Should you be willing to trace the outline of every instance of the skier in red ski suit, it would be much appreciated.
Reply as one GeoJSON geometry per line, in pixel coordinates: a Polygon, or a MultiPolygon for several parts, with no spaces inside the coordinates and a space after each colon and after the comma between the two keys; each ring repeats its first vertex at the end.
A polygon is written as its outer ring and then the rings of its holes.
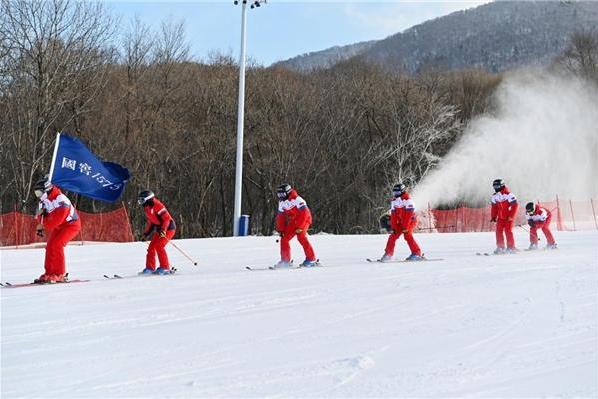
{"type": "Polygon", "coordinates": [[[37,182],[34,186],[34,192],[39,201],[38,215],[35,217],[38,223],[36,229],[37,235],[43,237],[44,235],[44,230],[49,234],[46,246],[44,267],[46,272],[33,282],[38,283],[56,283],[65,281],[66,270],[64,248],[79,232],[81,228],[81,223],[75,208],[67,196],[63,194],[57,186],[52,185],[47,177],[37,182]]]}
{"type": "Polygon", "coordinates": [[[138,198],[138,203],[143,206],[147,221],[142,240],[151,239],[150,243],[147,250],[146,263],[146,267],[140,274],[168,274],[172,272],[168,257],[165,248],[166,244],[172,239],[176,231],[176,226],[174,221],[164,204],[157,199],[152,191],[146,190],[139,193],[138,198]],[[156,255],[158,258],[160,267],[156,270],[156,255]]]}
{"type": "Polygon", "coordinates": [[[312,222],[312,215],[304,199],[288,184],[283,184],[277,188],[277,196],[279,200],[278,213],[275,220],[275,227],[281,236],[280,245],[281,261],[275,266],[280,267],[290,267],[291,255],[290,240],[296,235],[299,242],[303,247],[305,255],[305,259],[301,266],[313,266],[317,264],[316,256],[308,238],[307,232],[312,222]]]}
{"type": "Polygon", "coordinates": [[[537,230],[541,229],[546,237],[547,243],[547,249],[555,249],[557,248],[555,240],[551,232],[549,227],[552,215],[550,211],[539,205],[535,205],[531,202],[526,204],[526,211],[528,223],[530,227],[530,245],[529,250],[535,250],[538,246],[538,239],[537,230]]]}
{"type": "Polygon", "coordinates": [[[494,254],[512,253],[517,251],[512,230],[513,226],[513,222],[516,216],[518,208],[517,199],[509,190],[501,179],[497,179],[493,181],[493,186],[495,193],[491,198],[491,222],[496,222],[496,243],[497,247],[494,254]],[[505,246],[505,235],[506,237],[506,249],[505,246]]]}
{"type": "Polygon", "coordinates": [[[393,232],[389,235],[384,254],[380,260],[382,262],[391,260],[394,254],[395,244],[398,238],[403,234],[412,254],[405,260],[414,261],[424,259],[421,253],[421,249],[416,242],[413,236],[413,231],[417,224],[417,219],[415,213],[415,207],[403,183],[398,183],[393,188],[393,199],[391,203],[390,216],[391,227],[393,232]]]}

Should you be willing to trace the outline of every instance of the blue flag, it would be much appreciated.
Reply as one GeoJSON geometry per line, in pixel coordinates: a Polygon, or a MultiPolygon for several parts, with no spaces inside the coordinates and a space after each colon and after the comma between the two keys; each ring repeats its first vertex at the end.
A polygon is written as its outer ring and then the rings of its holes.
{"type": "Polygon", "coordinates": [[[116,202],[121,195],[130,176],[129,170],[116,163],[100,161],[79,139],[59,133],[56,140],[50,173],[50,182],[64,189],[95,199],[107,202],[116,202]]]}

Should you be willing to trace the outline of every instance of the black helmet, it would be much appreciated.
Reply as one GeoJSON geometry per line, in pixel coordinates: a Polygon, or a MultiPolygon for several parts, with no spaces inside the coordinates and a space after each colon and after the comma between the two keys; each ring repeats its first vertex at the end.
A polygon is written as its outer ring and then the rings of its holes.
{"type": "Polygon", "coordinates": [[[41,179],[36,182],[33,187],[35,195],[39,198],[40,197],[45,193],[49,192],[52,188],[53,186],[49,180],[49,176],[47,175],[41,179]]]}
{"type": "Polygon", "coordinates": [[[393,186],[393,194],[395,197],[399,197],[400,196],[406,191],[406,187],[405,184],[401,183],[398,183],[393,186]]]}
{"type": "Polygon", "coordinates": [[[534,204],[532,202],[528,202],[526,205],[526,213],[530,214],[534,212],[535,208],[534,204]]]}
{"type": "Polygon", "coordinates": [[[501,190],[501,189],[505,187],[505,185],[502,179],[495,179],[493,182],[493,187],[496,193],[497,192],[501,190]]]}
{"type": "Polygon", "coordinates": [[[277,192],[277,196],[280,201],[286,200],[290,194],[292,188],[288,183],[287,185],[286,183],[279,186],[276,191],[277,192]]]}
{"type": "Polygon", "coordinates": [[[155,194],[150,190],[142,190],[138,195],[138,204],[141,205],[145,205],[147,201],[148,201],[155,197],[155,194]]]}

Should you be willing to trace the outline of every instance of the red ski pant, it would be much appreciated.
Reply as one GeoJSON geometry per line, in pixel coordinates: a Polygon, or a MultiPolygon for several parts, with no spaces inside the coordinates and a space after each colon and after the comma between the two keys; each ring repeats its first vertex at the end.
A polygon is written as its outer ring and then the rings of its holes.
{"type": "Polygon", "coordinates": [[[316,261],[316,256],[312,247],[308,239],[307,233],[307,229],[302,231],[298,234],[293,230],[289,231],[285,231],[280,240],[280,244],[281,260],[286,262],[290,262],[291,258],[291,254],[290,241],[296,235],[299,242],[303,248],[305,255],[306,260],[312,261],[316,261]]]}
{"type": "Polygon", "coordinates": [[[496,227],[496,244],[498,248],[505,248],[505,235],[506,237],[506,243],[508,248],[515,248],[514,236],[512,231],[513,225],[513,221],[506,220],[502,219],[498,219],[496,227]]]}
{"type": "Polygon", "coordinates": [[[421,250],[414,238],[411,229],[406,233],[400,232],[391,234],[389,235],[387,243],[385,250],[385,254],[392,256],[394,255],[395,244],[397,240],[400,236],[404,234],[404,238],[408,245],[412,254],[415,254],[421,256],[421,250]]]}
{"type": "Polygon", "coordinates": [[[66,271],[64,248],[79,232],[81,228],[81,224],[79,219],[62,225],[56,228],[52,229],[48,238],[46,246],[44,268],[45,266],[45,274],[50,275],[64,275],[66,271]]]}
{"type": "Polygon", "coordinates": [[[152,270],[156,270],[156,254],[161,268],[169,269],[170,265],[168,257],[166,252],[165,247],[170,240],[175,234],[176,229],[166,231],[166,237],[160,237],[159,233],[154,233],[151,240],[147,250],[146,261],[146,267],[152,270]]]}
{"type": "Polygon", "coordinates": [[[547,241],[547,244],[551,245],[555,244],[555,240],[549,228],[549,225],[551,221],[551,216],[550,214],[540,228],[535,226],[530,228],[530,242],[533,244],[537,244],[538,240],[537,229],[541,229],[545,236],[547,241]]]}

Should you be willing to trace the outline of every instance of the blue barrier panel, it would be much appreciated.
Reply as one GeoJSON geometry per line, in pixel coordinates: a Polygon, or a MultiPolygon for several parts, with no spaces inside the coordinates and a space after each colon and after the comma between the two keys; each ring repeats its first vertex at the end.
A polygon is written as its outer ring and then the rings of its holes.
{"type": "Polygon", "coordinates": [[[248,215],[242,215],[240,216],[239,227],[239,236],[248,236],[249,234],[249,228],[250,216],[248,215]]]}

